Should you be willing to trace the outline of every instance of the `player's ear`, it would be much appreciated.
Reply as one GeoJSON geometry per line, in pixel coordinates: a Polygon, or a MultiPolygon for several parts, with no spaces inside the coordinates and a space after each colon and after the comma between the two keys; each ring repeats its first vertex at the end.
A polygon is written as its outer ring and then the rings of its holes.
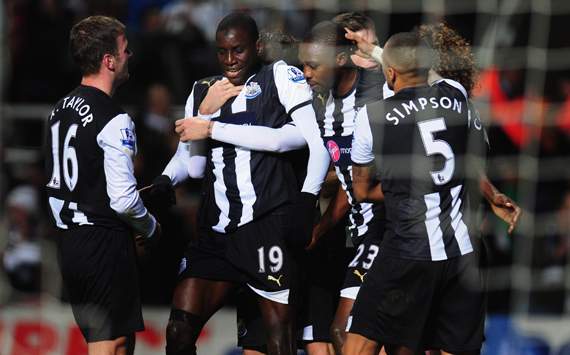
{"type": "Polygon", "coordinates": [[[387,70],[386,70],[388,77],[386,78],[389,82],[394,83],[396,79],[397,73],[392,67],[387,67],[387,70]]]}
{"type": "Polygon", "coordinates": [[[342,52],[338,53],[336,57],[336,65],[337,67],[341,67],[345,66],[348,62],[349,57],[347,53],[348,52],[342,52]]]}
{"type": "Polygon", "coordinates": [[[263,47],[261,39],[258,39],[256,42],[256,50],[257,56],[261,57],[263,53],[263,47]]]}
{"type": "Polygon", "coordinates": [[[113,55],[109,54],[104,54],[102,62],[102,65],[107,69],[111,71],[115,71],[115,58],[113,55]]]}

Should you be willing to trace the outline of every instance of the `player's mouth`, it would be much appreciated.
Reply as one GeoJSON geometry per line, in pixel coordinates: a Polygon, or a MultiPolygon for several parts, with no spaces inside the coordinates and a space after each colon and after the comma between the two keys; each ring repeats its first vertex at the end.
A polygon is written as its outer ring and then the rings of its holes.
{"type": "Polygon", "coordinates": [[[224,71],[225,76],[229,79],[235,79],[239,78],[243,70],[243,68],[226,68],[225,73],[224,71]]]}

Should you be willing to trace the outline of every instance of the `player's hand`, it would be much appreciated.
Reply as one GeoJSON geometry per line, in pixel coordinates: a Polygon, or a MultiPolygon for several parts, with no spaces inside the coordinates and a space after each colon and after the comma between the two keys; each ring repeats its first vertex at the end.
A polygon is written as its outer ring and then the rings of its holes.
{"type": "Polygon", "coordinates": [[[501,193],[495,193],[492,198],[488,200],[495,215],[504,221],[509,224],[508,233],[512,233],[516,226],[522,210],[514,201],[507,196],[501,193]]]}
{"type": "Polygon", "coordinates": [[[208,90],[207,94],[201,103],[199,107],[199,114],[209,115],[213,114],[221,108],[224,103],[231,98],[236,96],[242,91],[243,85],[238,86],[234,86],[227,78],[223,78],[223,79],[215,82],[208,90]]]}
{"type": "Polygon", "coordinates": [[[175,130],[179,135],[181,141],[184,142],[204,139],[209,137],[213,122],[196,117],[180,119],[175,122],[175,130]]]}
{"type": "Polygon", "coordinates": [[[148,198],[145,199],[152,207],[160,210],[170,208],[171,206],[176,204],[176,198],[174,189],[171,181],[169,177],[165,175],[159,175],[153,180],[152,184],[140,190],[142,191],[148,191],[148,198]]]}
{"type": "Polygon", "coordinates": [[[375,46],[374,44],[368,41],[361,35],[345,27],[346,32],[345,37],[350,40],[354,41],[358,49],[355,54],[363,58],[368,59],[370,58],[375,46]]]}
{"type": "Polygon", "coordinates": [[[308,246],[304,249],[308,251],[309,251],[314,249],[319,242],[322,235],[322,234],[320,231],[320,225],[317,224],[313,229],[311,239],[308,246]]]}
{"type": "Polygon", "coordinates": [[[144,259],[144,258],[148,257],[151,252],[156,249],[159,243],[162,236],[162,229],[160,224],[157,221],[154,233],[150,236],[146,237],[142,235],[135,235],[135,244],[137,256],[144,259]]]}

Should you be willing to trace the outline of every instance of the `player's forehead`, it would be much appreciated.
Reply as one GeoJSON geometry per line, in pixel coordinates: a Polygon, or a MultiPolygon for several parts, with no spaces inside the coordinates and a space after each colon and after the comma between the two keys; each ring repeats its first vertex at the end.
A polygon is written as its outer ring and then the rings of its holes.
{"type": "Polygon", "coordinates": [[[335,48],[331,46],[321,42],[305,42],[300,44],[299,49],[299,58],[301,62],[307,63],[326,64],[330,64],[334,62],[335,52],[335,48]]]}
{"type": "Polygon", "coordinates": [[[255,39],[244,29],[240,27],[232,27],[227,29],[216,32],[216,43],[218,47],[226,48],[230,48],[240,46],[244,46],[246,47],[255,44],[255,39]]]}

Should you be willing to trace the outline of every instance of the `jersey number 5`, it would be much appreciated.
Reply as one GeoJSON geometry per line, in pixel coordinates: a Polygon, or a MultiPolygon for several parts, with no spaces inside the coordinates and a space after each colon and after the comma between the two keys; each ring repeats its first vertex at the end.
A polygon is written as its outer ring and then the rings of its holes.
{"type": "Polygon", "coordinates": [[[53,165],[52,175],[47,186],[56,189],[60,189],[61,185],[61,170],[63,170],[64,181],[70,191],[73,191],[77,183],[78,177],[78,162],[75,148],[70,145],[71,139],[76,136],[78,125],[76,124],[71,125],[67,131],[64,141],[63,150],[63,165],[60,164],[59,156],[59,131],[60,123],[59,121],[51,126],[52,149],[53,165]]]}
{"type": "Polygon", "coordinates": [[[436,171],[430,171],[432,179],[436,185],[443,185],[449,182],[453,176],[455,165],[455,160],[454,153],[450,145],[446,141],[439,139],[434,139],[434,133],[447,130],[447,128],[443,117],[433,119],[420,122],[419,121],[418,126],[427,157],[437,154],[442,155],[445,159],[445,163],[442,170],[436,171]]]}

